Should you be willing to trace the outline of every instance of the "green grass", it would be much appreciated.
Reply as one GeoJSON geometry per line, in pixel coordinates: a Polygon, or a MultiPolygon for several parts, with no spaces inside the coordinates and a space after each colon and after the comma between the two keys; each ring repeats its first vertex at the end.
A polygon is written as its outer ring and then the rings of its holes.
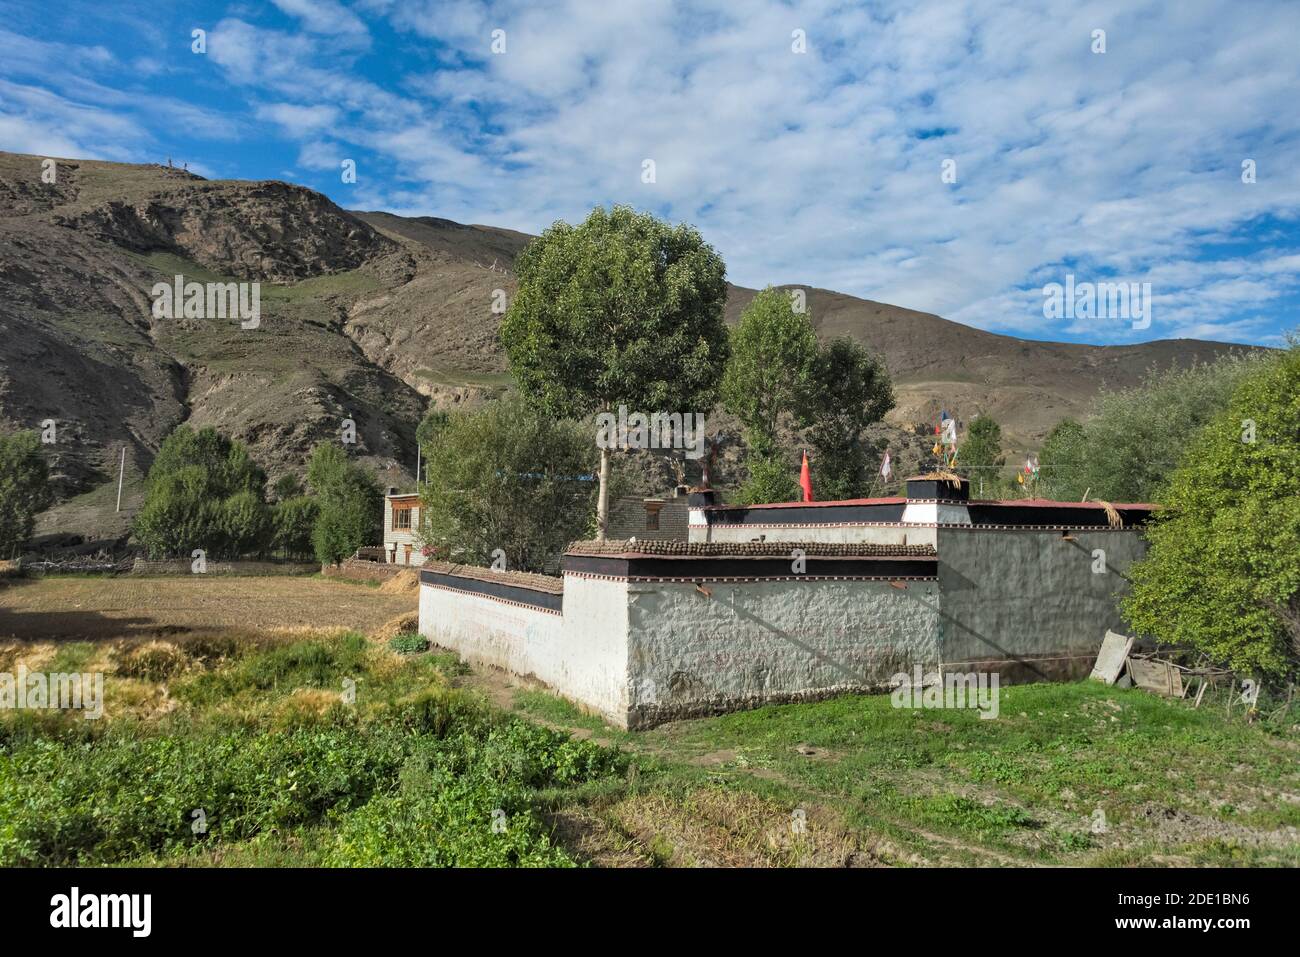
{"type": "MultiPolygon", "coordinates": [[[[214,666],[168,676],[181,709],[157,722],[126,720],[79,723],[69,716],[33,721],[26,714],[0,722],[0,865],[255,864],[366,866],[570,866],[575,860],[553,842],[542,812],[566,792],[598,782],[620,780],[627,762],[619,752],[495,711],[478,697],[449,686],[446,655],[400,659],[356,634],[340,633],[269,647],[235,646],[209,658],[214,666]],[[345,678],[353,683],[351,701],[346,696],[345,678]]],[[[59,651],[66,664],[89,657],[94,648],[82,642],[59,651]]]]}
{"type": "MultiPolygon", "coordinates": [[[[165,683],[170,712],[124,711],[98,722],[59,712],[0,712],[0,864],[251,866],[567,866],[585,859],[555,828],[556,815],[579,813],[616,864],[629,855],[649,866],[701,862],[841,864],[850,850],[896,865],[1299,865],[1300,795],[1300,717],[1293,710],[1253,724],[1211,702],[1196,710],[1189,703],[1088,683],[1003,687],[998,719],[985,721],[974,711],[896,709],[888,696],[853,696],[678,722],[646,732],[627,733],[543,690],[516,690],[509,711],[493,707],[471,684],[483,680],[449,652],[402,654],[356,633],[338,632],[287,641],[255,635],[198,635],[112,652],[106,699],[165,683]],[[789,844],[789,817],[794,808],[807,809],[811,837],[806,846],[789,844]],[[192,828],[200,808],[206,827],[192,828]]],[[[76,672],[103,655],[102,645],[73,641],[59,646],[47,670],[76,672]]]]}
{"type": "Polygon", "coordinates": [[[435,383],[454,386],[509,387],[515,384],[510,372],[492,373],[479,373],[448,367],[441,367],[437,369],[423,368],[414,371],[415,376],[435,383]]]}
{"type": "Polygon", "coordinates": [[[1193,709],[1189,703],[1089,683],[1028,685],[1001,689],[1001,717],[986,721],[972,711],[894,709],[888,696],[848,696],[814,704],[784,705],[684,723],[646,733],[641,744],[668,760],[668,776],[692,774],[688,767],[720,753],[730,759],[711,764],[714,779],[749,787],[756,775],[791,799],[817,800],[835,806],[859,827],[894,835],[916,847],[946,853],[944,839],[1021,862],[1106,862],[1116,843],[1153,841],[1175,856],[1223,858],[1205,848],[1235,847],[1238,863],[1300,863],[1300,840],[1284,838],[1300,814],[1300,748],[1295,725],[1264,727],[1226,718],[1220,708],[1193,709]],[[1091,834],[1092,817],[1099,808],[1105,815],[1107,833],[1091,834]],[[1252,808],[1243,813],[1220,810],[1235,803],[1252,808]],[[798,745],[811,745],[814,755],[801,754],[798,745]],[[1178,826],[1161,827],[1170,816],[1178,826]]]}

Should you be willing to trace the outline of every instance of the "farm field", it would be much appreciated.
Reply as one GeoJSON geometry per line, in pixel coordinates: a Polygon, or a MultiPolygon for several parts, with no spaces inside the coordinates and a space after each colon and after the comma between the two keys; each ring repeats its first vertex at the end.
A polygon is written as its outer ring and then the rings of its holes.
{"type": "Polygon", "coordinates": [[[392,591],[348,581],[300,576],[110,576],[51,576],[41,579],[10,579],[8,585],[0,585],[0,640],[17,637],[27,640],[110,639],[229,629],[353,628],[366,631],[415,606],[415,591],[392,591]]]}
{"type": "Polygon", "coordinates": [[[1210,700],[1199,709],[1139,692],[1082,683],[1002,688],[1000,718],[982,721],[975,712],[895,709],[887,696],[854,696],[681,722],[634,735],[614,729],[539,688],[489,669],[469,669],[450,653],[389,641],[413,627],[414,594],[316,579],[52,579],[0,583],[0,670],[104,671],[105,718],[89,722],[76,712],[0,711],[0,864],[394,866],[717,866],[1300,865],[1300,713],[1277,707],[1253,725],[1210,700]],[[77,615],[97,627],[77,635],[77,615]]]}

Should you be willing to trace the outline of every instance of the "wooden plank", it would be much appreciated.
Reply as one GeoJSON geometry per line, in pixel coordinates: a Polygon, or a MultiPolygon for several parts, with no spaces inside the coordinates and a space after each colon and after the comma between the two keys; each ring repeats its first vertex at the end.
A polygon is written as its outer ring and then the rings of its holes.
{"type": "Polygon", "coordinates": [[[1133,638],[1108,630],[1106,634],[1090,677],[1103,682],[1108,685],[1114,685],[1124,668],[1124,664],[1133,643],[1133,638]]]}
{"type": "Polygon", "coordinates": [[[1181,675],[1176,667],[1169,663],[1154,659],[1144,659],[1129,657],[1128,668],[1137,687],[1168,697],[1183,697],[1183,688],[1181,675]]]}

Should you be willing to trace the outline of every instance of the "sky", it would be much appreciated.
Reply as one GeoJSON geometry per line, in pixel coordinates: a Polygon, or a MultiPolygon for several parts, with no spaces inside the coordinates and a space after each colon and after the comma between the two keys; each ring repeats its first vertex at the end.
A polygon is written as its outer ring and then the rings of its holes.
{"type": "Polygon", "coordinates": [[[580,221],[594,206],[622,203],[698,227],[740,285],[804,284],[930,312],[983,329],[1034,339],[1114,344],[1183,336],[1276,346],[1300,320],[1300,3],[1200,0],[887,2],[668,0],[273,0],[263,3],[186,0],[0,0],[0,149],[49,156],[182,164],[210,178],[282,179],[320,190],[344,208],[433,216],[536,233],[557,220],[580,221]],[[1151,285],[1146,318],[1047,309],[1044,287],[1073,282],[1151,285]]]}

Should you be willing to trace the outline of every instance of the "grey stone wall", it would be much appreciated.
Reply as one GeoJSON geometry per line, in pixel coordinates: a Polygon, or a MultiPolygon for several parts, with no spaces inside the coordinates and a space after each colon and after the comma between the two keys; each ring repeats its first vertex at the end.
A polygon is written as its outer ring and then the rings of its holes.
{"type": "Polygon", "coordinates": [[[1146,552],[1146,542],[1138,530],[938,529],[939,578],[943,633],[942,650],[945,669],[968,671],[967,664],[980,665],[976,670],[1000,670],[1005,682],[1082,677],[1089,672],[1106,630],[1125,631],[1117,601],[1128,589],[1127,570],[1146,552]],[[1104,550],[1104,571],[1093,572],[1100,564],[1093,550],[1104,550]]]}

